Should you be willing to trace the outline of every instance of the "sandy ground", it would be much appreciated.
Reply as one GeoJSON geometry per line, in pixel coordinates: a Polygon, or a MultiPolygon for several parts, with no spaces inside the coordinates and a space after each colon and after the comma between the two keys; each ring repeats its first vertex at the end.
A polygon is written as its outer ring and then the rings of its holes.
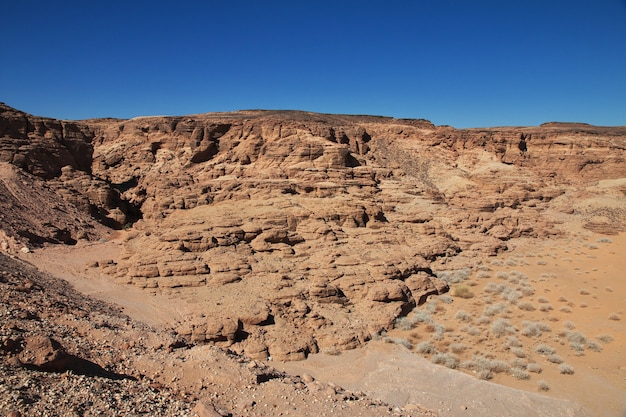
{"type": "Polygon", "coordinates": [[[480,380],[468,375],[436,365],[400,346],[377,341],[368,344],[367,348],[349,351],[337,356],[325,354],[312,355],[307,361],[282,363],[276,367],[293,374],[309,374],[323,382],[331,382],[350,390],[358,390],[396,406],[404,406],[408,404],[420,404],[436,412],[442,417],[466,416],[477,417],[489,415],[519,417],[532,415],[537,416],[585,416],[586,412],[581,405],[565,400],[556,400],[546,396],[519,390],[480,380]]]}
{"type": "MultiPolygon", "coordinates": [[[[522,361],[541,365],[541,374],[528,373],[529,379],[518,379],[507,373],[494,373],[490,381],[482,381],[468,368],[465,373],[432,364],[430,355],[416,353],[418,342],[431,340],[435,334],[421,323],[408,331],[392,331],[389,336],[411,340],[412,350],[393,343],[373,342],[364,348],[335,355],[312,355],[307,361],[272,365],[293,373],[308,373],[318,380],[331,382],[354,391],[361,391],[395,405],[420,404],[438,412],[442,416],[482,416],[488,411],[491,415],[523,416],[527,415],[566,416],[588,415],[614,417],[626,417],[626,279],[625,234],[610,237],[585,233],[576,238],[542,242],[520,241],[512,243],[510,251],[496,258],[486,260],[484,269],[475,271],[466,281],[475,295],[470,298],[450,297],[430,302],[419,308],[430,308],[434,322],[446,330],[443,336],[433,342],[439,352],[445,352],[455,343],[466,347],[455,352],[461,364],[477,355],[513,362],[515,358],[504,342],[505,338],[490,335],[489,330],[497,316],[507,320],[521,344],[522,361]],[[480,318],[486,307],[501,303],[497,296],[485,290],[489,282],[514,284],[512,277],[523,276],[527,286],[533,289],[533,294],[505,304],[505,311],[481,323],[480,318]],[[559,366],[534,350],[541,343],[552,346],[565,363],[573,368],[574,374],[561,374],[559,366]],[[455,317],[459,310],[467,312],[479,331],[479,336],[470,336],[455,317]],[[540,336],[527,337],[520,335],[527,322],[544,323],[551,328],[540,336]],[[583,352],[570,347],[568,337],[574,332],[584,335],[583,352]],[[532,304],[533,311],[519,308],[522,302],[532,304]],[[538,381],[550,387],[538,394],[538,381]]],[[[118,305],[130,316],[153,326],[170,326],[195,308],[189,297],[176,292],[160,293],[114,283],[109,277],[100,276],[97,269],[86,266],[89,262],[115,258],[120,251],[124,233],[116,232],[105,242],[68,247],[55,246],[21,255],[24,259],[53,274],[68,280],[81,292],[118,305]]]]}
{"type": "MultiPolygon", "coordinates": [[[[514,271],[526,274],[535,292],[528,300],[536,306],[536,311],[526,311],[509,305],[508,321],[521,331],[524,321],[548,323],[552,330],[539,337],[518,336],[527,361],[541,364],[541,374],[528,373],[529,380],[520,380],[506,373],[494,374],[493,385],[488,397],[477,396],[473,386],[480,381],[474,376],[466,376],[441,366],[429,367],[421,362],[429,363],[430,355],[420,355],[396,344],[392,353],[381,348],[384,344],[372,343],[364,350],[345,352],[338,356],[314,355],[305,362],[284,364],[283,369],[293,372],[305,372],[323,380],[330,380],[347,387],[358,387],[391,403],[416,402],[435,410],[442,416],[459,414],[455,411],[467,407],[467,415],[484,415],[485,410],[497,410],[497,415],[524,415],[523,404],[535,410],[532,415],[558,415],[558,406],[533,393],[538,393],[538,380],[546,382],[550,388],[544,395],[581,404],[589,415],[601,417],[626,417],[626,282],[626,259],[623,255],[626,244],[626,234],[609,237],[587,233],[587,237],[566,241],[548,241],[538,248],[535,242],[518,242],[513,250],[489,261],[492,279],[480,279],[473,276],[475,296],[469,299],[453,297],[451,304],[439,303],[432,315],[436,323],[446,327],[445,339],[439,343],[445,351],[446,338],[468,345],[466,351],[457,355],[461,362],[477,355],[511,362],[514,357],[503,345],[503,338],[485,337],[486,330],[475,340],[462,332],[454,314],[461,309],[476,318],[487,305],[481,300],[487,295],[481,291],[489,281],[502,282],[496,277],[498,271],[509,274],[514,271]],[[563,330],[582,333],[590,342],[601,336],[610,336],[610,343],[597,342],[603,351],[596,352],[586,348],[583,355],[569,347],[563,330]],[[554,347],[565,363],[573,367],[574,374],[561,374],[558,366],[533,350],[542,343],[554,347]],[[521,409],[510,408],[509,395],[518,396],[521,409]],[[541,304],[552,305],[552,309],[540,310],[541,304]],[[507,391],[504,386],[523,391],[507,391]],[[450,396],[451,392],[464,394],[450,396]]],[[[393,331],[388,340],[417,334],[416,342],[428,340],[430,332],[423,326],[409,332],[393,331]]],[[[569,412],[573,410],[562,404],[569,412]]]]}

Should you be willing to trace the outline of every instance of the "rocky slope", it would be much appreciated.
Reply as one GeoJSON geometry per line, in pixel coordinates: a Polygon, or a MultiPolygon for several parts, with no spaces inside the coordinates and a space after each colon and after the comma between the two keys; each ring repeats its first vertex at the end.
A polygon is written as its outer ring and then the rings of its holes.
{"type": "Polygon", "coordinates": [[[91,266],[119,282],[140,287],[147,291],[180,292],[181,298],[194,297],[198,312],[183,319],[175,330],[190,343],[214,343],[258,359],[303,360],[311,352],[351,349],[392,328],[396,320],[431,295],[448,291],[444,271],[476,265],[484,257],[506,250],[510,238],[546,238],[567,232],[558,226],[564,216],[582,216],[592,230],[610,232],[624,227],[624,204],[583,204],[587,197],[609,194],[620,199],[624,191],[619,184],[595,190],[588,188],[599,181],[626,177],[626,128],[552,123],[536,127],[457,130],[425,121],[363,116],[344,116],[282,111],[248,111],[173,117],[149,117],[126,120],[105,119],[70,122],[34,117],[5,106],[0,109],[0,161],[21,169],[18,174],[62,197],[79,215],[65,208],[58,209],[46,228],[37,227],[38,220],[26,221],[16,212],[14,226],[5,228],[7,247],[100,238],[95,225],[83,233],[91,218],[108,226],[129,228],[130,234],[118,259],[105,259],[91,266]]]}
{"type": "Polygon", "coordinates": [[[24,263],[0,254],[0,400],[0,408],[6,416],[87,416],[106,415],[197,416],[201,417],[286,415],[305,416],[324,413],[351,416],[430,416],[435,415],[415,405],[402,410],[368,398],[365,394],[346,391],[337,386],[319,382],[308,376],[292,377],[249,359],[208,346],[190,346],[170,332],[151,328],[133,321],[115,308],[77,293],[64,282],[40,272],[24,263]]]}

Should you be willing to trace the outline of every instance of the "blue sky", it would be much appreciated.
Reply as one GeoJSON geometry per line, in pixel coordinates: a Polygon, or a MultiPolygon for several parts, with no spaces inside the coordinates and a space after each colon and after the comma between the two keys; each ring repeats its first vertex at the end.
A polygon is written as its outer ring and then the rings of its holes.
{"type": "Polygon", "coordinates": [[[601,125],[626,125],[626,0],[513,1],[407,0],[373,1],[184,1],[7,1],[2,2],[0,17],[2,56],[0,63],[0,101],[33,114],[68,119],[99,117],[128,118],[143,115],[173,115],[245,109],[296,109],[327,113],[366,114],[425,119],[458,127],[482,127],[504,125],[535,125],[549,121],[578,121],[601,125]]]}

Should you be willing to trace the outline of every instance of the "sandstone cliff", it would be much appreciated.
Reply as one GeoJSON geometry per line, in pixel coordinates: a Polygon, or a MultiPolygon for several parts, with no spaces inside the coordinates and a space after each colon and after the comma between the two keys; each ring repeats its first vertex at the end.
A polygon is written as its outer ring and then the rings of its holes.
{"type": "MultiPolygon", "coordinates": [[[[446,291],[449,284],[440,278],[442,271],[475,265],[483,257],[506,250],[509,239],[547,237],[563,233],[559,226],[563,216],[584,216],[591,229],[609,231],[624,227],[624,205],[587,203],[587,197],[601,195],[623,198],[623,183],[600,183],[626,177],[626,128],[552,123],[541,126],[459,130],[424,121],[365,116],[340,116],[291,111],[248,111],[173,117],[147,117],[128,120],[105,119],[70,122],[34,117],[4,106],[0,110],[0,159],[36,176],[72,206],[107,225],[130,228],[123,255],[111,262],[100,262],[99,269],[119,282],[159,291],[177,291],[201,301],[202,311],[181,321],[177,331],[194,343],[213,342],[258,358],[301,359],[311,352],[351,348],[386,330],[428,296],[446,291]]],[[[34,233],[46,239],[31,239],[31,244],[58,241],[56,229],[34,233]]],[[[69,239],[93,238],[75,231],[69,239]]]]}

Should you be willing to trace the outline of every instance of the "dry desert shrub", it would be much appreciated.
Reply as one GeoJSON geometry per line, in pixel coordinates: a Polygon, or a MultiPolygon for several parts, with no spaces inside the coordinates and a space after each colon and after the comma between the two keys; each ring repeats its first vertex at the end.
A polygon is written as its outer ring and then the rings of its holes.
{"type": "Polygon", "coordinates": [[[530,374],[526,371],[522,369],[517,368],[513,368],[515,369],[512,369],[511,374],[514,378],[521,380],[526,380],[530,379],[530,374]]]}
{"type": "Polygon", "coordinates": [[[535,263],[538,265],[543,266],[547,265],[547,261],[543,260],[539,260],[535,263]]]}
{"type": "Polygon", "coordinates": [[[590,293],[589,291],[583,288],[582,287],[579,291],[580,295],[589,295],[590,293]]]}
{"type": "Polygon", "coordinates": [[[562,312],[567,313],[571,313],[572,311],[569,307],[565,306],[564,306],[559,309],[562,312]]]}
{"type": "Polygon", "coordinates": [[[519,347],[513,347],[509,349],[517,358],[525,358],[526,356],[525,352],[524,352],[523,348],[519,347]]]}
{"type": "Polygon", "coordinates": [[[465,326],[460,329],[461,332],[469,333],[467,334],[474,336],[478,336],[481,334],[481,330],[478,327],[474,326],[465,326]]]}
{"type": "Polygon", "coordinates": [[[501,303],[496,303],[496,304],[485,307],[482,313],[482,316],[490,317],[507,311],[507,307],[505,304],[501,303]]]}
{"type": "Polygon", "coordinates": [[[467,323],[472,321],[471,315],[465,311],[463,310],[458,310],[455,315],[455,319],[461,322],[463,322],[467,323]]]}
{"type": "Polygon", "coordinates": [[[507,288],[506,290],[501,293],[501,297],[509,302],[515,304],[522,297],[522,293],[516,290],[511,288],[507,288]]]}
{"type": "Polygon", "coordinates": [[[601,342],[606,344],[611,343],[614,339],[613,337],[609,335],[604,334],[602,335],[598,335],[596,338],[601,341],[601,342]]]}
{"type": "Polygon", "coordinates": [[[482,279],[486,279],[491,278],[491,273],[487,271],[479,271],[476,276],[476,278],[482,279]]]}
{"type": "Polygon", "coordinates": [[[552,347],[546,344],[540,344],[535,347],[535,352],[540,354],[543,355],[551,355],[556,353],[556,350],[552,347]]]}
{"type": "Polygon", "coordinates": [[[452,343],[449,347],[450,352],[454,353],[455,354],[460,354],[464,352],[468,347],[464,344],[462,343],[452,343]]]}
{"type": "Polygon", "coordinates": [[[437,277],[445,281],[448,285],[460,283],[464,281],[470,277],[472,272],[471,268],[461,268],[463,269],[448,271],[441,271],[437,273],[437,277]]]}
{"type": "Polygon", "coordinates": [[[524,327],[520,334],[529,337],[536,337],[540,336],[545,332],[549,332],[552,330],[548,324],[541,322],[537,322],[523,321],[522,324],[524,327]]]}
{"type": "Polygon", "coordinates": [[[539,297],[537,300],[538,303],[549,303],[549,300],[547,298],[543,297],[539,297]]]}
{"type": "Polygon", "coordinates": [[[446,304],[450,304],[453,303],[453,298],[448,295],[439,295],[437,298],[437,299],[446,304]]]}
{"type": "Polygon", "coordinates": [[[391,343],[401,345],[410,350],[413,346],[412,345],[407,339],[403,338],[399,338],[385,337],[383,340],[387,343],[391,343]]]}
{"type": "Polygon", "coordinates": [[[608,238],[601,238],[596,241],[599,243],[612,243],[612,240],[608,238]]]}
{"type": "Polygon", "coordinates": [[[501,360],[495,359],[490,359],[486,357],[478,355],[474,355],[473,360],[466,361],[461,364],[461,368],[472,370],[477,372],[486,371],[494,373],[502,373],[509,372],[511,368],[506,362],[501,360]]]}
{"type": "Polygon", "coordinates": [[[446,331],[447,330],[443,325],[439,324],[435,324],[434,329],[434,333],[435,333],[432,337],[433,340],[437,340],[438,341],[443,339],[443,335],[446,331]]]}
{"type": "Polygon", "coordinates": [[[605,287],[605,291],[609,292],[613,292],[613,291],[612,287],[605,287]]]}
{"type": "Polygon", "coordinates": [[[432,363],[443,365],[451,369],[456,369],[459,363],[459,360],[457,356],[451,353],[435,353],[431,359],[432,363]]]}
{"type": "Polygon", "coordinates": [[[524,359],[520,358],[516,358],[512,360],[511,359],[510,364],[511,368],[517,368],[525,370],[527,366],[527,361],[524,359]]]}
{"type": "Polygon", "coordinates": [[[396,329],[405,330],[411,330],[413,327],[415,323],[410,319],[408,317],[404,316],[405,317],[400,317],[395,320],[395,322],[394,326],[396,329]]]}
{"type": "Polygon", "coordinates": [[[497,294],[501,293],[504,289],[506,285],[507,284],[501,283],[489,282],[483,289],[484,292],[492,294],[497,294]]]}
{"type": "Polygon", "coordinates": [[[547,359],[548,361],[556,364],[560,364],[563,363],[563,359],[558,355],[556,354],[552,354],[547,357],[547,359]]]}
{"type": "Polygon", "coordinates": [[[584,344],[588,341],[585,335],[579,331],[565,331],[560,333],[571,343],[575,343],[584,344]]]}
{"type": "Polygon", "coordinates": [[[547,312],[553,310],[553,306],[550,304],[542,304],[539,306],[539,310],[543,312],[547,312]]]}
{"type": "Polygon", "coordinates": [[[512,267],[517,266],[517,261],[513,259],[507,259],[505,262],[506,265],[512,267]]]}
{"type": "Polygon", "coordinates": [[[509,333],[514,333],[517,331],[510,323],[507,319],[501,318],[497,318],[492,324],[491,328],[491,332],[497,337],[501,337],[509,333]]]}
{"type": "Polygon", "coordinates": [[[518,347],[522,347],[522,344],[516,336],[508,336],[506,339],[505,343],[504,341],[504,346],[505,348],[518,347]]]}
{"type": "Polygon", "coordinates": [[[498,271],[495,276],[497,277],[495,278],[501,279],[508,280],[509,276],[507,272],[502,271],[498,271]]]}
{"type": "Polygon", "coordinates": [[[423,342],[418,343],[415,348],[415,352],[422,354],[431,354],[436,352],[436,348],[435,347],[431,342],[427,341],[423,341],[423,342]]]}
{"type": "Polygon", "coordinates": [[[472,292],[469,286],[464,284],[460,284],[460,285],[455,286],[453,290],[453,296],[466,299],[474,297],[475,294],[472,292]]]}
{"type": "Polygon", "coordinates": [[[489,380],[493,378],[493,374],[491,371],[484,369],[486,370],[480,370],[477,375],[478,378],[482,380],[489,380]]]}
{"type": "Polygon", "coordinates": [[[522,303],[518,303],[517,306],[520,310],[527,311],[533,311],[536,309],[534,305],[532,303],[528,302],[520,302],[522,303]]]}
{"type": "Polygon", "coordinates": [[[576,352],[578,356],[580,356],[584,355],[584,347],[582,344],[575,342],[570,342],[570,348],[576,352]]]}
{"type": "Polygon", "coordinates": [[[542,368],[539,364],[535,363],[530,363],[526,365],[526,370],[530,372],[536,373],[538,374],[542,372],[542,368]]]}
{"type": "Polygon", "coordinates": [[[415,313],[411,316],[411,320],[415,323],[433,323],[433,320],[429,312],[424,310],[419,310],[414,312],[415,313]]]}
{"type": "Polygon", "coordinates": [[[602,350],[602,348],[600,344],[594,341],[588,341],[586,345],[587,348],[595,352],[601,352],[602,350]]]}
{"type": "Polygon", "coordinates": [[[562,363],[559,365],[559,372],[562,374],[570,375],[574,374],[574,368],[568,364],[562,363]]]}
{"type": "Polygon", "coordinates": [[[551,390],[549,385],[546,381],[542,380],[539,380],[538,383],[538,390],[544,392],[551,390]]]}
{"type": "Polygon", "coordinates": [[[621,320],[621,318],[618,313],[613,313],[607,318],[610,320],[617,321],[621,320]]]}

